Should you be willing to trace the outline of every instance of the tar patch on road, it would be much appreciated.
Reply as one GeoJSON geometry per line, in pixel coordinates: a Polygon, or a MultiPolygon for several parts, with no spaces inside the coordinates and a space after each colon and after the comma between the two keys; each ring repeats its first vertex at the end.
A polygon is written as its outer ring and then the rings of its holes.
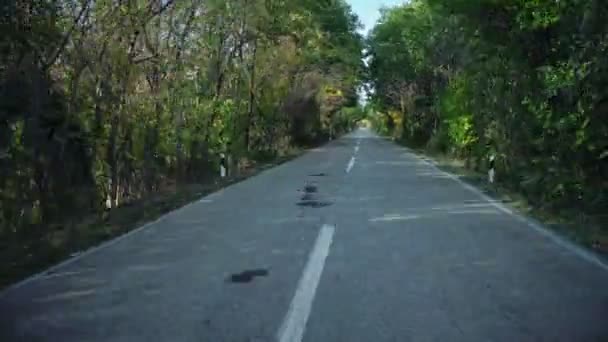
{"type": "Polygon", "coordinates": [[[330,206],[334,203],[330,202],[327,202],[311,200],[312,201],[302,201],[296,204],[299,206],[315,208],[316,209],[325,207],[330,206]]]}
{"type": "Polygon", "coordinates": [[[325,173],[318,173],[316,174],[311,174],[308,176],[313,177],[324,177],[328,175],[325,173]]]}
{"type": "Polygon", "coordinates": [[[297,203],[298,206],[305,207],[315,208],[315,209],[329,206],[333,204],[332,202],[324,201],[320,201],[316,199],[314,194],[318,193],[318,186],[310,184],[306,184],[303,191],[304,193],[301,198],[300,202],[297,203]]]}
{"type": "Polygon", "coordinates": [[[252,282],[255,278],[260,277],[265,277],[269,275],[269,271],[265,269],[255,269],[253,270],[247,270],[240,273],[232,274],[227,280],[228,282],[233,283],[248,283],[252,282]]]}
{"type": "Polygon", "coordinates": [[[308,193],[307,193],[305,194],[301,197],[302,202],[303,201],[312,201],[314,200],[314,196],[312,194],[308,193]]]}
{"type": "Polygon", "coordinates": [[[315,185],[307,184],[304,188],[304,192],[308,194],[313,193],[317,193],[318,191],[318,187],[315,185]]]}

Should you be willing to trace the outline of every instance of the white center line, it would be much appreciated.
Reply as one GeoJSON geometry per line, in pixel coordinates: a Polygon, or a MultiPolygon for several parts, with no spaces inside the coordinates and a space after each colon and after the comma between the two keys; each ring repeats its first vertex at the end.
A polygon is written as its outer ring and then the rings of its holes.
{"type": "Polygon", "coordinates": [[[287,313],[277,335],[277,342],[301,342],[304,335],[305,329],[317,288],[321,278],[326,259],[328,255],[335,231],[335,227],[327,224],[322,226],[312,251],[309,256],[308,262],[305,268],[287,313]]]}
{"type": "Polygon", "coordinates": [[[348,164],[346,169],[346,173],[350,173],[355,164],[356,158],[354,155],[350,160],[348,164]]]}
{"type": "Polygon", "coordinates": [[[354,152],[353,156],[349,162],[346,169],[346,173],[350,173],[350,172],[354,166],[356,160],[356,156],[360,149],[360,145],[361,141],[362,140],[358,139],[354,148],[354,152]]]}

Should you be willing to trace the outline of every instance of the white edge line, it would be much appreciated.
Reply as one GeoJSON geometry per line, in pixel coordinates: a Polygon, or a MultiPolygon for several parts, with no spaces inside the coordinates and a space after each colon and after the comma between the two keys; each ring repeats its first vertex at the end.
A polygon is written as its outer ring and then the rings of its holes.
{"type": "Polygon", "coordinates": [[[422,218],[422,216],[418,215],[386,215],[386,216],[369,219],[369,222],[375,223],[378,222],[386,222],[399,221],[414,220],[422,218]]]}
{"type": "Polygon", "coordinates": [[[303,338],[306,326],[311,310],[317,288],[319,284],[327,257],[332,243],[335,227],[330,225],[323,225],[316,240],[296,289],[295,293],[285,317],[277,333],[277,342],[301,342],[303,338]]]}
{"type": "Polygon", "coordinates": [[[429,161],[418,154],[406,148],[412,155],[426,164],[458,183],[466,189],[480,197],[502,212],[511,216],[524,223],[541,235],[549,239],[558,245],[590,263],[595,265],[608,273],[608,265],[599,256],[592,252],[582,248],[551,231],[532,219],[524,216],[507,207],[489,196],[477,188],[463,181],[455,175],[442,170],[432,162],[429,161]]]}

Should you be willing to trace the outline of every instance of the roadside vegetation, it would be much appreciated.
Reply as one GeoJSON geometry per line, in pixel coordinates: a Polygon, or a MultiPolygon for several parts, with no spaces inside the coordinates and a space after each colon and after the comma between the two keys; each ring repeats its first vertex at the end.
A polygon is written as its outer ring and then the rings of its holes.
{"type": "Polygon", "coordinates": [[[608,66],[606,59],[608,48],[608,3],[602,0],[528,1],[411,0],[408,4],[385,10],[380,21],[368,37],[369,81],[374,90],[371,103],[376,112],[370,119],[379,131],[407,144],[448,160],[462,160],[461,166],[478,179],[487,171],[490,156],[496,156],[497,185],[493,187],[518,197],[548,222],[556,222],[585,243],[600,250],[608,251],[608,95],[608,66]]]}
{"type": "Polygon", "coordinates": [[[239,179],[277,161],[295,155],[302,148],[328,140],[352,128],[363,114],[357,107],[357,92],[363,72],[361,57],[363,39],[357,32],[358,20],[343,0],[118,0],[16,0],[0,4],[0,204],[1,286],[123,231],[227,183],[218,181],[221,154],[226,153],[231,180],[239,179]]]}

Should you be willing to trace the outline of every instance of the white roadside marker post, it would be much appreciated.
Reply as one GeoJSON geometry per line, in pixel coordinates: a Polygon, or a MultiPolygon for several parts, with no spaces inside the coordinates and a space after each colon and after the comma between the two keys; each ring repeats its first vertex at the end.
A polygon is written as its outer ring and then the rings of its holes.
{"type": "Polygon", "coordinates": [[[226,157],[224,153],[221,153],[220,156],[220,176],[221,178],[225,178],[227,174],[226,157]]]}
{"type": "Polygon", "coordinates": [[[493,155],[491,155],[489,161],[488,180],[490,184],[494,184],[495,180],[495,156],[493,155]]]}

